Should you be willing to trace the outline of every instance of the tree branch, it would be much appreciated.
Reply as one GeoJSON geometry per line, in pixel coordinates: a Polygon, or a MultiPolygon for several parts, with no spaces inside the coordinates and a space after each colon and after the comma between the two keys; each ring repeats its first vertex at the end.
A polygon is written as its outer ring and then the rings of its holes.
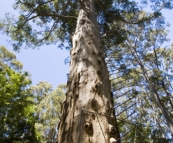
{"type": "Polygon", "coordinates": [[[37,15],[36,15],[26,20],[25,21],[19,28],[18,26],[18,29],[16,31],[23,27],[27,22],[35,18],[42,16],[49,16],[56,17],[62,19],[72,19],[77,20],[77,17],[71,16],[66,16],[54,14],[39,14],[37,15]]]}
{"type": "MultiPolygon", "coordinates": [[[[162,10],[165,5],[164,3],[160,8],[160,9],[157,10],[157,12],[155,12],[150,16],[148,17],[144,17],[142,18],[146,18],[145,21],[149,21],[150,20],[156,16],[156,13],[162,10]]],[[[106,13],[111,15],[115,17],[115,15],[109,12],[109,11],[105,9],[103,5],[100,1],[101,0],[96,0],[96,1],[102,10],[106,13]]],[[[122,21],[128,24],[138,24],[144,21],[142,20],[144,19],[141,19],[135,22],[131,22],[126,20],[119,14],[121,17],[121,21],[122,21]]]]}

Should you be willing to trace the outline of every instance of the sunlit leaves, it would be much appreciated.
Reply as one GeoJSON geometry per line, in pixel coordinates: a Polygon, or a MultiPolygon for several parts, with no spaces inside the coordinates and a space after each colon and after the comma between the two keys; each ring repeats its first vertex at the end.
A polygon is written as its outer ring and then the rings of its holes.
{"type": "Polygon", "coordinates": [[[1,63],[0,68],[1,68],[0,75],[0,129],[1,127],[0,133],[1,139],[0,137],[0,142],[12,142],[21,141],[37,142],[37,139],[34,127],[35,119],[33,115],[34,111],[33,100],[33,98],[31,94],[28,89],[28,87],[31,83],[31,81],[26,73],[21,71],[22,67],[21,63],[14,58],[16,58],[14,54],[10,52],[4,47],[0,47],[1,52],[0,53],[1,57],[0,58],[1,63]]]}
{"type": "Polygon", "coordinates": [[[31,87],[31,89],[34,95],[35,99],[35,104],[36,102],[35,109],[35,115],[37,119],[37,124],[36,122],[35,127],[37,131],[40,135],[41,142],[47,142],[54,143],[56,140],[57,136],[58,124],[60,120],[61,109],[61,105],[64,99],[64,92],[66,88],[66,86],[65,85],[61,85],[56,88],[57,89],[52,90],[52,88],[51,84],[45,82],[41,82],[35,86],[31,87]]]}

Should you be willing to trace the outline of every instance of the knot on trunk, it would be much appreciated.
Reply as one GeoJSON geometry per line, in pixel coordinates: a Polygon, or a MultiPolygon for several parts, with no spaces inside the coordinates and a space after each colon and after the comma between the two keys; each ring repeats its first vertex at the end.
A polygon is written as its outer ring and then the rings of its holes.
{"type": "Polygon", "coordinates": [[[97,101],[95,99],[91,99],[93,100],[90,100],[91,107],[95,110],[97,109],[97,101]]]}
{"type": "Polygon", "coordinates": [[[80,84],[76,81],[74,83],[75,88],[76,87],[80,84]]]}
{"type": "Polygon", "coordinates": [[[92,54],[95,55],[96,54],[93,50],[92,54]]]}
{"type": "Polygon", "coordinates": [[[79,95],[77,93],[75,96],[75,99],[78,99],[79,97],[79,95]]]}
{"type": "Polygon", "coordinates": [[[101,70],[98,70],[97,73],[99,75],[103,74],[102,73],[101,70]]]}
{"type": "Polygon", "coordinates": [[[116,130],[114,126],[110,125],[109,126],[109,131],[111,134],[115,134],[116,132],[116,130]]]}
{"type": "Polygon", "coordinates": [[[85,121],[84,125],[85,131],[89,136],[93,136],[93,129],[91,121],[85,121]]]}
{"type": "Polygon", "coordinates": [[[101,60],[99,58],[98,60],[98,64],[101,64],[101,60]]]}
{"type": "Polygon", "coordinates": [[[92,128],[92,123],[89,121],[85,121],[84,125],[85,129],[91,130],[90,129],[92,128]]]}
{"type": "Polygon", "coordinates": [[[97,83],[95,87],[98,88],[100,85],[100,83],[97,83]]]}
{"type": "Polygon", "coordinates": [[[89,19],[85,18],[81,19],[79,23],[81,24],[79,25],[83,25],[87,23],[88,24],[90,24],[91,23],[89,19]]]}

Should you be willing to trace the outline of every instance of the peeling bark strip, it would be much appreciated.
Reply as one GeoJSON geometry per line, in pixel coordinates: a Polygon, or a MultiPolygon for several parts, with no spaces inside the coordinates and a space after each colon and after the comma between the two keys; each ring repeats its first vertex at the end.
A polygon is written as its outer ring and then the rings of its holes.
{"type": "MultiPolygon", "coordinates": [[[[95,15],[94,0],[80,0],[81,8],[79,12],[77,23],[77,27],[75,33],[72,38],[73,47],[70,52],[71,56],[70,73],[68,81],[67,88],[66,98],[63,104],[62,115],[61,121],[58,130],[58,143],[114,143],[118,140],[119,136],[116,119],[114,113],[113,105],[112,100],[110,84],[108,72],[104,58],[103,48],[101,48],[100,35],[95,15]]],[[[120,143],[120,141],[116,142],[120,143]]]]}

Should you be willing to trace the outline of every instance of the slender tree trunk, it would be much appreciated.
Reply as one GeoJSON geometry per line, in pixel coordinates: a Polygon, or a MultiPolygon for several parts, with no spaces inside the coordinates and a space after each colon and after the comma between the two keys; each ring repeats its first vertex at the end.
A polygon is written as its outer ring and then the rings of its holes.
{"type": "Polygon", "coordinates": [[[154,96],[157,103],[162,112],[162,113],[164,116],[166,120],[168,126],[170,130],[172,136],[173,138],[173,121],[170,116],[166,109],[165,108],[165,107],[162,103],[160,99],[158,93],[157,95],[157,91],[154,91],[154,96]]]}
{"type": "Polygon", "coordinates": [[[146,71],[141,65],[142,70],[144,74],[144,76],[147,81],[148,82],[153,93],[153,95],[157,104],[161,111],[163,115],[166,120],[166,122],[170,130],[172,137],[173,135],[173,119],[172,121],[171,117],[167,111],[165,107],[162,103],[158,94],[157,90],[156,90],[154,85],[152,84],[154,83],[151,83],[148,77],[147,72],[144,71],[146,71]]]}
{"type": "Polygon", "coordinates": [[[159,95],[157,91],[157,89],[155,89],[155,85],[151,82],[147,73],[141,61],[140,62],[140,58],[137,56],[137,52],[136,54],[134,48],[132,51],[132,47],[131,50],[131,51],[134,56],[136,59],[142,70],[144,77],[148,83],[150,88],[153,93],[153,95],[157,104],[161,111],[163,115],[166,120],[166,122],[170,130],[172,136],[173,138],[173,121],[171,117],[167,111],[164,105],[161,101],[159,95]],[[134,50],[134,53],[133,51],[134,50]]]}
{"type": "MultiPolygon", "coordinates": [[[[99,30],[95,14],[94,0],[84,0],[80,2],[81,6],[78,18],[76,30],[74,35],[72,39],[73,44],[73,48],[71,49],[71,53],[70,73],[67,85],[67,89],[66,98],[62,105],[62,115],[58,130],[58,143],[115,143],[119,136],[113,105],[113,98],[111,94],[111,88],[108,71],[106,65],[102,46],[101,46],[99,30]]],[[[119,139],[116,143],[120,143],[119,139]]]]}

